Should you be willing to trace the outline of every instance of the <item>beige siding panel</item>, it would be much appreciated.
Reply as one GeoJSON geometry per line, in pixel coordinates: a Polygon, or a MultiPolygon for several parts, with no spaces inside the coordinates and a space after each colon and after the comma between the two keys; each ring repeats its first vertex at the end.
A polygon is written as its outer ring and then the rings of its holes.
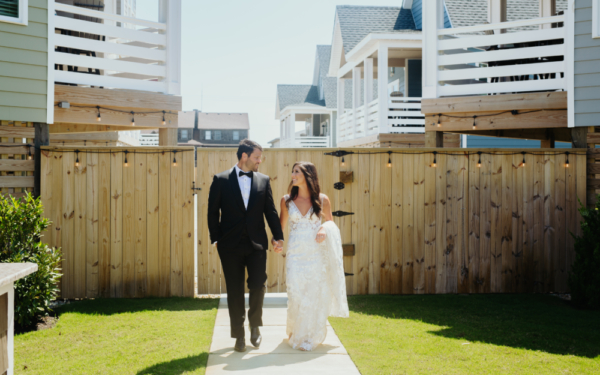
{"type": "Polygon", "coordinates": [[[39,108],[46,109],[46,101],[47,95],[19,93],[13,92],[7,92],[3,90],[0,90],[0,102],[3,106],[14,107],[39,108]]]}
{"type": "MultiPolygon", "coordinates": [[[[18,50],[10,48],[0,47],[0,61],[9,62],[20,64],[26,64],[40,66],[47,66],[47,52],[40,52],[24,50],[18,50]]],[[[0,34],[0,35],[4,35],[4,33],[0,34]]]]}
{"type": "Polygon", "coordinates": [[[19,93],[29,93],[46,94],[46,81],[20,79],[9,77],[4,77],[0,76],[0,87],[2,87],[4,91],[9,91],[19,93]]]}
{"type": "Polygon", "coordinates": [[[34,36],[22,35],[15,33],[2,33],[3,37],[0,40],[0,46],[9,48],[29,50],[33,51],[46,52],[48,44],[46,37],[40,37],[34,36]]]}
{"type": "MultiPolygon", "coordinates": [[[[32,79],[39,80],[46,80],[47,76],[47,70],[46,66],[27,65],[8,62],[4,62],[0,61],[0,67],[0,71],[3,76],[8,76],[16,78],[32,79]]],[[[0,56],[0,60],[3,58],[0,56]]]]}
{"type": "Polygon", "coordinates": [[[0,118],[7,121],[16,121],[39,122],[46,122],[46,109],[38,109],[15,107],[6,107],[0,106],[0,118]]]}

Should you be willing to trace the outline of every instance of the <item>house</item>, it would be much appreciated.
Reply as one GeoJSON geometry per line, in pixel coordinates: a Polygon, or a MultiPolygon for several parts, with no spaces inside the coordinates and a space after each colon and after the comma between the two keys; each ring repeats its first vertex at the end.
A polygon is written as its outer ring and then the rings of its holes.
{"type": "MultiPolygon", "coordinates": [[[[419,17],[413,17],[412,10],[404,6],[394,7],[368,6],[337,6],[335,16],[328,76],[337,79],[337,147],[412,147],[424,145],[424,118],[420,112],[422,47],[419,17]]],[[[447,146],[459,147],[459,136],[448,135],[446,141],[447,146]]]]}
{"type": "Polygon", "coordinates": [[[544,148],[555,148],[558,142],[566,142],[575,147],[587,147],[589,140],[588,133],[597,121],[593,104],[595,92],[599,92],[594,76],[595,54],[598,44],[594,44],[593,30],[584,16],[586,12],[591,20],[596,1],[576,1],[543,0],[514,2],[503,0],[489,0],[486,4],[489,10],[487,19],[476,19],[451,29],[444,28],[441,12],[451,1],[437,0],[423,3],[423,38],[424,42],[422,111],[426,116],[426,136],[428,146],[443,146],[442,133],[451,132],[459,134],[535,140],[544,148]],[[517,9],[521,19],[508,17],[517,9]],[[523,5],[527,5],[532,9],[526,12],[523,5]]]}
{"type": "Polygon", "coordinates": [[[193,145],[197,147],[237,147],[242,139],[249,138],[250,125],[249,124],[249,118],[247,113],[208,113],[195,110],[180,112],[179,116],[178,141],[178,145],[193,145]]]}
{"type": "Polygon", "coordinates": [[[331,46],[327,45],[317,45],[313,77],[313,83],[304,85],[289,85],[281,84],[277,86],[275,118],[280,122],[280,138],[279,147],[291,148],[310,147],[336,147],[336,140],[335,123],[337,115],[336,110],[336,78],[326,77],[329,65],[331,46]],[[297,135],[296,129],[296,122],[304,122],[304,130],[297,135]]]}
{"type": "MultiPolygon", "coordinates": [[[[341,147],[425,146],[425,113],[421,109],[421,97],[428,95],[426,78],[428,71],[422,62],[429,56],[443,55],[439,59],[457,59],[444,55],[458,52],[454,50],[431,52],[424,25],[429,3],[421,0],[404,0],[401,7],[347,6],[337,6],[332,41],[329,77],[337,77],[338,103],[337,121],[337,145],[341,147]],[[387,79],[387,88],[378,86],[378,81],[387,79]],[[384,96],[388,99],[382,102],[377,99],[384,96]],[[388,71],[386,79],[380,72],[388,71]]],[[[438,32],[450,35],[456,34],[454,30],[492,22],[496,16],[494,9],[496,1],[480,0],[447,0],[439,3],[438,32]]],[[[537,0],[499,1],[504,4],[502,20],[517,22],[513,31],[526,31],[539,29],[540,25],[530,25],[528,20],[542,16],[552,16],[567,9],[567,0],[543,1],[537,0]]],[[[451,147],[539,147],[540,141],[525,136],[517,138],[491,138],[499,133],[457,133],[445,131],[439,134],[441,145],[451,147]]],[[[468,69],[481,62],[437,67],[446,81],[438,81],[440,85],[446,87],[451,83],[463,87],[482,83],[482,76],[471,80],[468,69]],[[455,70],[461,68],[468,79],[456,75],[455,70]]],[[[485,30],[465,30],[466,35],[485,34],[485,30]]],[[[561,15],[552,22],[547,22],[544,27],[558,26],[561,15]]],[[[479,45],[474,44],[472,49],[465,49],[464,56],[476,51],[479,45]]],[[[502,84],[511,78],[500,78],[502,84]]],[[[496,29],[487,27],[488,34],[496,29]]],[[[442,112],[439,106],[434,113],[442,112]]],[[[567,140],[559,137],[556,141],[567,140]]],[[[444,41],[440,43],[459,43],[444,41]]]]}
{"type": "Polygon", "coordinates": [[[181,0],[159,1],[158,21],[143,20],[135,17],[135,0],[77,1],[12,0],[4,2],[0,10],[0,141],[2,145],[0,159],[23,160],[18,163],[0,161],[0,192],[18,195],[30,190],[39,191],[39,146],[62,142],[80,145],[125,145],[136,142],[136,133],[115,133],[120,132],[137,132],[144,129],[158,129],[161,145],[176,145],[178,117],[182,102],[180,94],[181,70],[181,0]]]}

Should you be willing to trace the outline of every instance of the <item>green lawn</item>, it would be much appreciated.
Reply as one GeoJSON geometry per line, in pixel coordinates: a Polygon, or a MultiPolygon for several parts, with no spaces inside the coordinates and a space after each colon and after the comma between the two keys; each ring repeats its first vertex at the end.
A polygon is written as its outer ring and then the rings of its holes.
{"type": "Polygon", "coordinates": [[[169,298],[165,299],[98,299],[71,303],[56,310],[60,315],[55,328],[15,336],[15,352],[16,374],[145,374],[204,374],[218,305],[218,299],[169,298]]]}
{"type": "Polygon", "coordinates": [[[584,311],[571,308],[568,303],[554,297],[545,295],[430,295],[426,296],[355,296],[349,298],[350,319],[331,318],[330,322],[362,374],[600,374],[600,311],[584,311]]]}

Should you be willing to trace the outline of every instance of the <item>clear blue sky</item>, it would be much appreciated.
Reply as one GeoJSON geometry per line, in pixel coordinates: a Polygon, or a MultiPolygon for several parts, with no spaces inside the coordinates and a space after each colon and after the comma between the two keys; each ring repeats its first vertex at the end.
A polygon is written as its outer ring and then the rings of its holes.
{"type": "MultiPolygon", "coordinates": [[[[400,6],[403,0],[347,0],[343,1],[321,0],[182,0],[182,93],[184,110],[201,109],[205,112],[248,113],[251,127],[250,137],[268,148],[268,141],[279,136],[278,122],[275,118],[276,84],[311,84],[317,44],[331,44],[336,5],[367,5],[400,6]]],[[[146,19],[157,20],[157,0],[137,0],[137,17],[146,19]]]]}

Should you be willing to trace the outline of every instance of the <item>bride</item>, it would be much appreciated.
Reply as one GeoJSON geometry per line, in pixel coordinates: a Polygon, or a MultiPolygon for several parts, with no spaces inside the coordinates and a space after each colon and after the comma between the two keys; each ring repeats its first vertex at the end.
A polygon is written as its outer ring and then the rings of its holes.
{"type": "Polygon", "coordinates": [[[325,340],[327,331],[326,326],[328,316],[349,317],[343,266],[343,255],[339,230],[333,221],[330,199],[325,194],[321,194],[316,167],[310,162],[295,162],[292,171],[292,179],[289,189],[290,194],[284,196],[281,201],[281,212],[280,221],[283,229],[289,221],[290,231],[286,260],[288,306],[286,332],[291,346],[295,349],[307,351],[313,350],[325,340]]]}

